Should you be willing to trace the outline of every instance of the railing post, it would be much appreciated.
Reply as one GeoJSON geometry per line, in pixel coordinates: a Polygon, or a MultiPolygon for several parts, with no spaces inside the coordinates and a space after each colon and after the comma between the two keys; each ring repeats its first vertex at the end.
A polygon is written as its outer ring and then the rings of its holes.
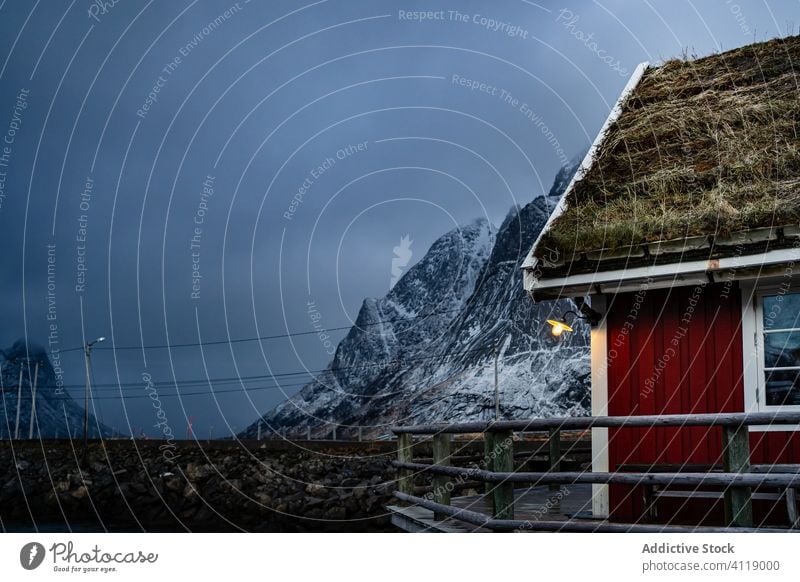
{"type": "MultiPolygon", "coordinates": [[[[548,442],[549,446],[549,471],[554,472],[559,472],[561,464],[561,448],[560,429],[550,429],[548,442]]],[[[560,484],[551,484],[549,489],[558,491],[560,488],[560,484]]]]}
{"type": "MultiPolygon", "coordinates": [[[[483,433],[484,441],[484,452],[483,461],[480,468],[489,471],[493,470],[493,452],[495,440],[493,432],[487,431],[483,433]]],[[[491,495],[493,488],[493,484],[487,481],[484,485],[484,492],[487,496],[491,495]]]]}
{"type": "MultiPolygon", "coordinates": [[[[406,463],[413,463],[413,435],[409,433],[400,433],[398,436],[398,461],[406,463]]],[[[400,469],[399,473],[398,486],[399,491],[410,495],[414,495],[413,486],[413,481],[412,472],[407,469],[400,469]]]]}
{"type": "MultiPolygon", "coordinates": [[[[513,472],[513,431],[507,430],[502,430],[494,432],[494,446],[492,452],[493,457],[492,470],[496,472],[513,472]]],[[[493,483],[494,515],[495,519],[514,519],[514,485],[510,482],[493,483]]]]}
{"type": "Polygon", "coordinates": [[[798,514],[796,500],[796,488],[786,488],[784,492],[786,499],[788,519],[790,524],[790,528],[795,529],[800,529],[800,518],[798,518],[798,514]]]}
{"type": "MultiPolygon", "coordinates": [[[[740,473],[747,473],[750,469],[749,431],[747,425],[723,426],[723,463],[725,472],[740,473]]],[[[727,487],[724,495],[725,517],[727,523],[732,526],[749,527],[753,526],[751,491],[750,487],[727,487]]]]}
{"type": "MultiPolygon", "coordinates": [[[[448,433],[439,433],[433,436],[432,448],[433,452],[433,465],[450,466],[451,446],[452,435],[448,433]]],[[[432,480],[433,490],[433,500],[437,503],[449,505],[451,500],[450,492],[453,486],[450,478],[444,475],[434,475],[432,480]],[[448,489],[448,484],[451,489],[448,489]]],[[[448,517],[443,514],[434,512],[434,520],[441,521],[448,517]]]]}
{"type": "MultiPolygon", "coordinates": [[[[549,450],[549,472],[559,472],[561,467],[561,432],[559,428],[554,428],[549,430],[549,436],[548,440],[549,450]]],[[[558,496],[555,496],[550,506],[551,510],[550,513],[560,513],[560,500],[558,496]]],[[[552,492],[560,492],[561,488],[561,484],[550,484],[548,489],[552,492]]]]}

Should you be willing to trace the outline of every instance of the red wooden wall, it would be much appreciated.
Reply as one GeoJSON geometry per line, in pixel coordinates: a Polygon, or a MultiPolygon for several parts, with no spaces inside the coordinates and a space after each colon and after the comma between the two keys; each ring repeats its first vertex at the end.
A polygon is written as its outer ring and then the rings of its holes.
{"type": "MultiPolygon", "coordinates": [[[[743,369],[740,292],[737,285],[714,284],[703,287],[685,287],[620,294],[608,299],[608,383],[610,415],[631,415],[724,412],[740,412],[744,410],[743,369]]],[[[721,437],[720,428],[614,429],[609,431],[609,470],[617,470],[619,466],[644,463],[695,464],[721,463],[721,437]]],[[[753,463],[800,463],[800,433],[774,432],[751,433],[751,455],[753,463]]],[[[708,500],[688,502],[663,499],[659,501],[659,513],[670,517],[672,521],[695,522],[701,514],[712,522],[721,519],[721,504],[708,500]]],[[[643,512],[642,492],[639,488],[612,485],[610,499],[612,518],[619,521],[638,520],[643,512]]],[[[776,510],[769,520],[779,519],[782,514],[776,510]]]]}

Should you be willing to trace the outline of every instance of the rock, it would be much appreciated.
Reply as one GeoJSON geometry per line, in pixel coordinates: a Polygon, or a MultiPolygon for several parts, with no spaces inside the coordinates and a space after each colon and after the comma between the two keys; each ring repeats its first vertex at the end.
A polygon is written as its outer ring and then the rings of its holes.
{"type": "Polygon", "coordinates": [[[320,498],[316,497],[307,497],[303,502],[302,506],[304,509],[308,509],[316,507],[324,503],[325,499],[320,498]]]}
{"type": "Polygon", "coordinates": [[[212,466],[206,464],[200,465],[193,463],[188,463],[185,473],[189,480],[194,481],[202,481],[207,479],[212,475],[216,473],[212,466]]]}
{"type": "Polygon", "coordinates": [[[195,516],[195,520],[199,523],[201,523],[213,520],[216,517],[213,512],[209,508],[205,506],[201,506],[197,511],[195,516]]]}
{"type": "Polygon", "coordinates": [[[85,486],[81,486],[76,489],[70,492],[71,497],[79,500],[84,498],[88,496],[88,491],[85,486]]]}
{"type": "Polygon", "coordinates": [[[328,489],[324,486],[318,483],[309,483],[305,488],[305,492],[312,496],[321,497],[328,497],[328,489]]]}
{"type": "Polygon", "coordinates": [[[187,483],[183,490],[183,497],[188,500],[193,500],[197,499],[198,495],[197,491],[195,487],[188,483],[187,483]]]}
{"type": "Polygon", "coordinates": [[[238,492],[242,490],[242,481],[239,479],[228,479],[230,480],[224,481],[220,484],[220,488],[224,491],[229,492],[238,492]]]}
{"type": "Polygon", "coordinates": [[[344,505],[348,513],[352,515],[360,511],[361,506],[358,500],[354,497],[351,497],[344,501],[344,505]]]}
{"type": "Polygon", "coordinates": [[[7,500],[11,500],[18,496],[22,491],[18,481],[15,478],[6,482],[0,490],[0,501],[4,502],[7,500]]]}
{"type": "Polygon", "coordinates": [[[340,506],[335,506],[330,508],[325,512],[324,517],[325,519],[334,520],[338,520],[340,521],[346,519],[346,511],[344,507],[340,506]]]}
{"type": "Polygon", "coordinates": [[[197,511],[197,507],[191,507],[184,510],[179,513],[179,517],[184,520],[191,520],[197,511]]]}
{"type": "Polygon", "coordinates": [[[130,484],[130,488],[133,493],[139,494],[143,494],[147,492],[148,488],[144,485],[142,483],[134,482],[130,484]]]}

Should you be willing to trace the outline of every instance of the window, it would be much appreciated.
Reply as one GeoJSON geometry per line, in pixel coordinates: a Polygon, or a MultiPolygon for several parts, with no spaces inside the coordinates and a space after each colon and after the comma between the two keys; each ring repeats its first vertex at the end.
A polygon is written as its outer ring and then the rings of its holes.
{"type": "Polygon", "coordinates": [[[760,299],[756,311],[757,323],[756,340],[759,363],[756,400],[760,410],[775,410],[779,407],[800,407],[800,292],[790,290],[788,285],[780,288],[764,291],[759,294],[760,299]]]}

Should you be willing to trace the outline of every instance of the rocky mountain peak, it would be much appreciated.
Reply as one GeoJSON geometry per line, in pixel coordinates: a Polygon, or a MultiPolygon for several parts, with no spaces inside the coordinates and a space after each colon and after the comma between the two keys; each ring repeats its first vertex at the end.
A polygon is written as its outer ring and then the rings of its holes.
{"type": "MultiPolygon", "coordinates": [[[[259,419],[266,430],[283,428],[303,435],[309,426],[317,436],[329,435],[335,425],[339,436],[360,426],[373,436],[385,434],[390,424],[435,421],[462,421],[486,418],[494,414],[493,362],[495,348],[500,351],[498,359],[502,411],[504,418],[589,413],[588,329],[579,326],[576,333],[556,340],[550,336],[545,320],[574,307],[569,300],[534,304],[526,297],[522,287],[521,263],[578,166],[573,165],[560,171],[548,196],[540,196],[524,206],[513,208],[496,232],[485,219],[478,219],[440,236],[420,261],[407,271],[384,298],[365,300],[353,327],[339,345],[329,369],[293,397],[259,419]]],[[[258,431],[255,423],[244,434],[251,437],[258,431]]]]}

